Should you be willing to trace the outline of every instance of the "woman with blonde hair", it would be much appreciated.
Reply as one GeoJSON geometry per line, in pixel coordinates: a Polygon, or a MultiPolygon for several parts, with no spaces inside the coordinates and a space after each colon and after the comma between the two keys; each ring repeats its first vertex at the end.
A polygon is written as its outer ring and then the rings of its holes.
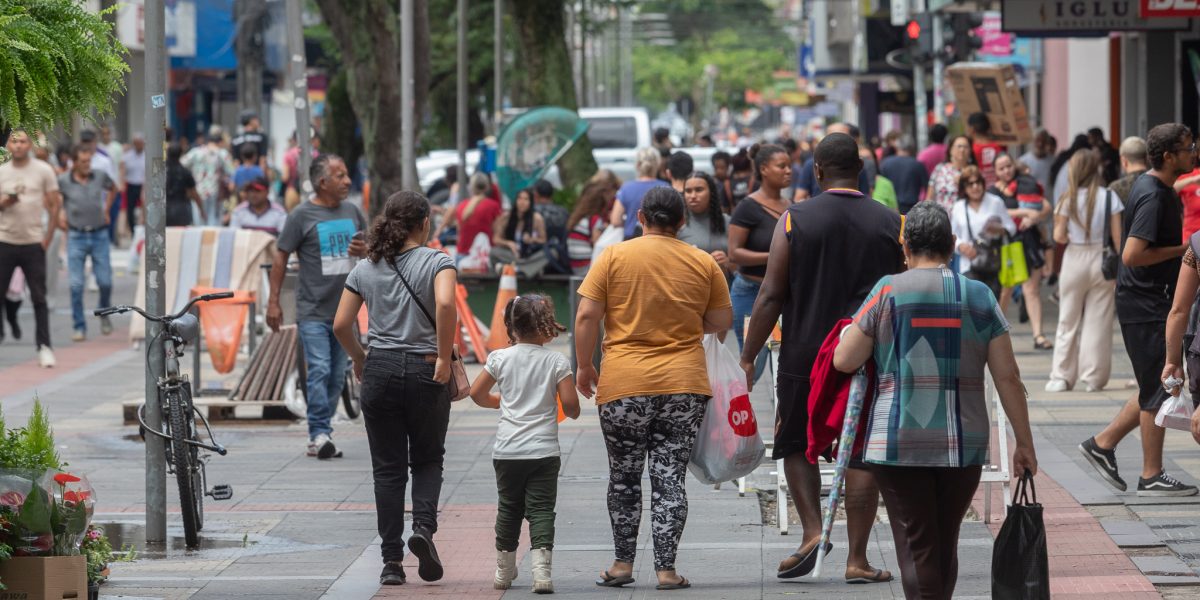
{"type": "Polygon", "coordinates": [[[1122,199],[1101,185],[1100,156],[1093,150],[1080,150],[1073,155],[1068,164],[1068,183],[1057,203],[1054,220],[1054,241],[1067,245],[1060,277],[1060,310],[1050,379],[1045,388],[1049,393],[1070,390],[1079,382],[1089,392],[1103,389],[1111,375],[1112,330],[1114,315],[1115,282],[1104,277],[1101,266],[1105,245],[1110,242],[1113,248],[1120,248],[1122,199]]]}
{"type": "Polygon", "coordinates": [[[659,152],[656,148],[648,147],[638,150],[636,157],[636,168],[637,176],[635,180],[626,182],[618,189],[615,203],[610,214],[609,223],[623,227],[625,240],[638,236],[639,223],[636,217],[643,198],[648,191],[656,187],[669,186],[669,184],[657,178],[661,160],[659,152]]]}

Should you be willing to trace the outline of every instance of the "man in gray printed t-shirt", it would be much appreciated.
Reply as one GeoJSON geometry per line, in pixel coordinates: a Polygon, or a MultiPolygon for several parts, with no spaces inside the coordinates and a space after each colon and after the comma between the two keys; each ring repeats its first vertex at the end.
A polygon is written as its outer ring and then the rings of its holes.
{"type": "Polygon", "coordinates": [[[368,250],[362,235],[367,223],[360,209],[344,201],[349,193],[351,182],[344,161],[335,155],[323,154],[314,159],[309,175],[316,191],[314,198],[297,206],[289,216],[276,242],[277,249],[270,275],[270,296],[266,321],[273,331],[278,331],[283,319],[279,298],[289,256],[293,251],[298,255],[300,267],[297,289],[297,328],[304,350],[307,369],[306,392],[309,439],[306,450],[308,456],[324,459],[342,456],[330,439],[333,431],[331,423],[346,375],[347,356],[333,334],[332,324],[347,275],[368,250]]]}
{"type": "MultiPolygon", "coordinates": [[[[58,178],[59,189],[62,196],[63,208],[59,213],[59,227],[67,232],[68,267],[73,321],[73,341],[80,342],[86,340],[86,322],[83,303],[87,258],[91,258],[93,271],[100,294],[98,309],[111,306],[112,274],[108,230],[111,209],[116,199],[116,185],[105,171],[91,169],[91,159],[94,152],[92,145],[78,144],[72,148],[72,169],[58,178]]],[[[109,317],[100,317],[101,331],[105,336],[113,332],[109,317]]]]}

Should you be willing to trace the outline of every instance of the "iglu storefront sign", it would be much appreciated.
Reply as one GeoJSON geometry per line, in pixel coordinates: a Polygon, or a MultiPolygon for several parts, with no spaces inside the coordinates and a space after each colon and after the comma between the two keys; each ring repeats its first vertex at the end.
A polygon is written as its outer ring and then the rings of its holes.
{"type": "Polygon", "coordinates": [[[1170,31],[1190,29],[1190,18],[1172,13],[1163,13],[1153,18],[1143,18],[1140,13],[1142,3],[1151,2],[1155,8],[1173,0],[1005,0],[1002,5],[1002,31],[1031,36],[1061,36],[1102,35],[1114,31],[1170,31]]]}

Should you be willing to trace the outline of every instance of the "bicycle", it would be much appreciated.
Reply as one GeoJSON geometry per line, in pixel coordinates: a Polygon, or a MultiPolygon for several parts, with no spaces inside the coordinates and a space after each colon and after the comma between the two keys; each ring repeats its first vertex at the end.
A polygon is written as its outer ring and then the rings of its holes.
{"type": "Polygon", "coordinates": [[[148,433],[165,439],[165,456],[168,473],[174,474],[178,485],[186,546],[191,549],[198,545],[199,532],[203,527],[203,496],[210,496],[215,500],[229,500],[232,496],[232,487],[227,484],[214,485],[211,490],[206,489],[205,464],[209,458],[208,454],[201,455],[199,450],[204,449],[225,457],[227,450],[216,441],[206,418],[193,404],[191,384],[187,376],[180,373],[179,359],[183,356],[187,344],[196,340],[199,335],[199,319],[190,310],[196,303],[233,297],[232,291],[193,297],[181,311],[173,315],[152,315],[135,306],[122,305],[93,310],[96,316],[106,316],[134,311],[149,321],[161,323],[163,328],[147,346],[147,357],[155,341],[165,335],[165,375],[157,380],[158,398],[163,416],[162,431],[151,427],[145,421],[145,403],[139,407],[137,415],[143,434],[148,433]],[[204,443],[198,438],[193,413],[199,417],[205,428],[210,443],[204,443]]]}

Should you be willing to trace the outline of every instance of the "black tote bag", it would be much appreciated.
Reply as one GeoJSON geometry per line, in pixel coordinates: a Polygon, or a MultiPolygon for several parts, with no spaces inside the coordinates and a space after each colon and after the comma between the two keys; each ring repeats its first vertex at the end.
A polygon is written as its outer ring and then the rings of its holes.
{"type": "Polygon", "coordinates": [[[1050,600],[1047,545],[1042,506],[1037,503],[1032,474],[1026,469],[1014,491],[1013,503],[1008,509],[1006,518],[994,542],[992,561],[992,598],[998,600],[1050,600]]]}

